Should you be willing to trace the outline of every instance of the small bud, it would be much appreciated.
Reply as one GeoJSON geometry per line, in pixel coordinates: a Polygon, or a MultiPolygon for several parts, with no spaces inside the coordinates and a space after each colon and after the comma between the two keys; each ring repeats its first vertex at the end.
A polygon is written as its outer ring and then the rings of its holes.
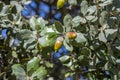
{"type": "Polygon", "coordinates": [[[57,8],[59,9],[63,7],[66,0],[58,0],[57,3],[57,8]]]}
{"type": "Polygon", "coordinates": [[[76,32],[69,32],[65,35],[70,39],[75,39],[77,35],[76,32]]]}

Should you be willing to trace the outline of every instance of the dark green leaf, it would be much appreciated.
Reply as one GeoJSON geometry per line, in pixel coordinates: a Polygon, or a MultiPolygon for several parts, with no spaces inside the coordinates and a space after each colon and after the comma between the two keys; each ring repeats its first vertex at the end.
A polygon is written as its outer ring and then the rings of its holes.
{"type": "Polygon", "coordinates": [[[60,22],[56,21],[55,22],[55,27],[58,32],[63,33],[64,29],[63,30],[63,26],[60,22]]]}
{"type": "Polygon", "coordinates": [[[20,30],[19,33],[21,35],[18,36],[21,41],[21,39],[24,40],[29,40],[27,39],[31,38],[32,32],[30,30],[24,29],[22,30],[20,30]]]}
{"type": "Polygon", "coordinates": [[[0,13],[4,5],[3,3],[0,3],[0,13]]]}
{"type": "Polygon", "coordinates": [[[88,57],[91,52],[89,48],[85,47],[83,47],[81,51],[82,54],[88,57]]]}
{"type": "Polygon", "coordinates": [[[14,5],[15,8],[11,10],[16,14],[16,13],[20,13],[21,12],[23,8],[19,3],[20,2],[15,1],[11,1],[11,5],[14,5]]]}

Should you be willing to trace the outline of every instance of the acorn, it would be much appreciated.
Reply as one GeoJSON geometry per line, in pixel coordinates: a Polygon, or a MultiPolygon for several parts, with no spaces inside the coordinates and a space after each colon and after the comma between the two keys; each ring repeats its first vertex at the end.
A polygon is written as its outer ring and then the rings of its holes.
{"type": "Polygon", "coordinates": [[[63,37],[58,37],[56,40],[55,44],[54,45],[54,50],[57,51],[60,49],[63,44],[63,37]]]}

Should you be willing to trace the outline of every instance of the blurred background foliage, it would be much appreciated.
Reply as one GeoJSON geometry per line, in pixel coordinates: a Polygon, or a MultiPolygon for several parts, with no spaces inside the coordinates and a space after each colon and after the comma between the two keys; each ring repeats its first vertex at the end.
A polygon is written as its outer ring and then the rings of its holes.
{"type": "Polygon", "coordinates": [[[119,80],[120,78],[120,0],[0,0],[0,80],[119,80]]]}

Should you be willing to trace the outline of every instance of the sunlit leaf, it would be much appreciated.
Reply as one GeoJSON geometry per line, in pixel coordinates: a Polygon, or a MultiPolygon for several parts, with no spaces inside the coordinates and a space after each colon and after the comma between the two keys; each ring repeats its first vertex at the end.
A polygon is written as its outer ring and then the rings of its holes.
{"type": "Polygon", "coordinates": [[[65,61],[69,60],[70,57],[66,55],[63,56],[58,59],[62,62],[67,62],[65,61]]]}
{"type": "Polygon", "coordinates": [[[16,51],[12,51],[12,56],[16,58],[18,58],[18,55],[16,51]]]}
{"type": "Polygon", "coordinates": [[[39,67],[32,75],[31,77],[33,80],[35,76],[36,77],[39,79],[43,79],[47,74],[47,72],[45,68],[46,67],[41,67],[43,66],[39,67]]]}
{"type": "Polygon", "coordinates": [[[99,37],[98,35],[99,40],[106,43],[107,41],[107,40],[104,33],[103,32],[99,33],[99,37]]]}
{"type": "Polygon", "coordinates": [[[87,11],[89,14],[90,15],[94,13],[95,13],[95,12],[97,8],[96,6],[92,6],[88,7],[87,11]]]}
{"type": "Polygon", "coordinates": [[[37,20],[42,30],[48,23],[49,22],[45,20],[41,17],[40,16],[37,20]]]}
{"type": "MultiPolygon", "coordinates": [[[[29,22],[30,23],[30,27],[34,30],[37,30],[41,29],[40,24],[39,24],[37,19],[34,17],[32,17],[29,22]]],[[[42,24],[43,24],[43,23],[42,22],[42,24]]]]}
{"type": "Polygon", "coordinates": [[[64,16],[63,22],[65,27],[66,27],[66,32],[71,30],[72,26],[72,16],[70,14],[66,14],[68,15],[64,16]]]}
{"type": "Polygon", "coordinates": [[[3,7],[1,12],[0,13],[0,14],[4,15],[5,14],[9,11],[9,7],[11,6],[7,5],[3,7]]]}
{"type": "Polygon", "coordinates": [[[86,22],[85,18],[78,16],[77,16],[73,18],[72,21],[72,25],[76,27],[79,25],[81,24],[79,23],[86,23],[86,22]]]}
{"type": "Polygon", "coordinates": [[[81,33],[77,33],[77,35],[76,39],[75,39],[77,43],[87,42],[85,41],[87,41],[83,34],[81,33]]]}
{"type": "Polygon", "coordinates": [[[77,5],[77,0],[68,0],[68,3],[72,5],[77,5]]]}
{"type": "Polygon", "coordinates": [[[73,51],[73,46],[66,41],[64,39],[63,45],[64,43],[64,45],[68,51],[73,51]]]}
{"type": "Polygon", "coordinates": [[[106,24],[107,19],[106,21],[108,13],[107,11],[102,11],[101,13],[101,17],[99,18],[99,22],[102,26],[105,22],[106,24]]]}
{"type": "Polygon", "coordinates": [[[21,66],[20,64],[14,64],[12,67],[12,74],[16,75],[16,78],[20,80],[26,80],[26,75],[25,71],[21,66]]]}
{"type": "Polygon", "coordinates": [[[80,5],[81,7],[81,12],[84,16],[87,12],[88,6],[88,2],[85,0],[83,0],[80,5]]]}
{"type": "Polygon", "coordinates": [[[28,60],[27,67],[27,71],[28,73],[31,69],[36,70],[39,66],[40,59],[37,57],[32,58],[29,62],[28,60]]]}

